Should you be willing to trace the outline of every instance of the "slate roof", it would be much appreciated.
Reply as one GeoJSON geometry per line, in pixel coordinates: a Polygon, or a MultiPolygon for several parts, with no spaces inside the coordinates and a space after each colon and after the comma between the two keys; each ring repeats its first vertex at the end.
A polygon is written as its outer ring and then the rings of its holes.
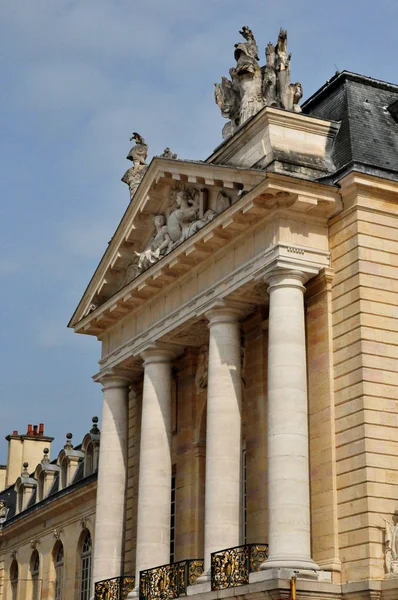
{"type": "Polygon", "coordinates": [[[326,178],[333,183],[350,171],[354,170],[398,181],[398,122],[387,108],[398,101],[398,85],[392,84],[349,72],[344,71],[337,74],[302,105],[303,113],[328,120],[341,121],[341,126],[336,138],[332,155],[336,169],[335,174],[326,178]]]}

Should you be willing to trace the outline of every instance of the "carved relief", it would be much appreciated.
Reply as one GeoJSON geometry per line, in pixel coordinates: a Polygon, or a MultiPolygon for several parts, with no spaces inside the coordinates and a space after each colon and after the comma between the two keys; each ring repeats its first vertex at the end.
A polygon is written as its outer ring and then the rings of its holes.
{"type": "Polygon", "coordinates": [[[230,206],[231,202],[230,198],[221,190],[217,196],[215,210],[207,208],[207,190],[179,186],[172,188],[170,195],[171,209],[164,214],[158,214],[153,219],[155,233],[142,253],[136,252],[136,260],[128,266],[121,287],[128,283],[178,246],[192,235],[201,229],[217,215],[230,206]]]}
{"type": "Polygon", "coordinates": [[[199,353],[196,373],[195,378],[195,385],[197,394],[201,393],[203,390],[207,388],[208,378],[208,368],[209,350],[208,345],[203,345],[200,349],[199,353]]]}
{"type": "Polygon", "coordinates": [[[396,510],[392,518],[392,522],[391,522],[384,518],[385,524],[385,566],[387,575],[398,578],[398,510],[396,510]]]}
{"type": "Polygon", "coordinates": [[[301,111],[298,103],[303,94],[302,87],[299,82],[292,84],[290,80],[290,66],[291,54],[288,54],[286,30],[281,29],[275,46],[270,42],[266,48],[266,64],[263,68],[259,66],[258,48],[253,33],[248,27],[244,26],[240,32],[246,41],[235,44],[234,57],[238,64],[229,71],[231,79],[222,76],[221,84],[215,84],[215,101],[220,108],[223,117],[231,119],[223,129],[223,138],[229,137],[241,125],[265,106],[274,106],[297,112],[301,111]]]}

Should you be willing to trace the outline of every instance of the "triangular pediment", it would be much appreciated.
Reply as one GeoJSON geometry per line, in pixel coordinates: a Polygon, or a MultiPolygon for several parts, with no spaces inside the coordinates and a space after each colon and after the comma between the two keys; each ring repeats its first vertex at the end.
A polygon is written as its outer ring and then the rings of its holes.
{"type": "MultiPolygon", "coordinates": [[[[205,232],[207,225],[263,181],[267,174],[258,169],[250,169],[155,157],[150,164],[103,256],[68,326],[76,328],[79,323],[85,322],[85,329],[76,329],[86,333],[100,333],[101,328],[96,329],[92,324],[99,310],[113,297],[127,293],[133,281],[139,282],[146,279],[145,274],[154,269],[155,263],[170,262],[180,246],[195,238],[198,231],[205,232]],[[156,232],[154,217],[163,215],[164,225],[170,230],[169,243],[157,254],[155,250],[152,257],[149,249],[156,232]],[[177,215],[177,194],[183,190],[182,207],[177,215]]],[[[118,316],[145,301],[150,286],[146,285],[118,310],[118,316]]],[[[176,273],[161,274],[156,285],[152,280],[151,287],[162,286],[176,277],[176,273]]],[[[185,257],[185,265],[189,267],[191,260],[185,257]]],[[[110,320],[102,319],[101,327],[110,320]]]]}

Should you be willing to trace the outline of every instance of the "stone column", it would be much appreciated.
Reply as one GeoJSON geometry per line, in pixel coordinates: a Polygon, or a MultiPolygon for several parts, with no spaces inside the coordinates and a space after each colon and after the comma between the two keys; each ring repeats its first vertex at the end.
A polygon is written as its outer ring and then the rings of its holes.
{"type": "Polygon", "coordinates": [[[238,545],[240,541],[241,500],[241,349],[239,320],[242,316],[242,311],[228,305],[215,308],[206,313],[210,330],[207,399],[205,518],[205,549],[204,556],[205,562],[203,575],[198,579],[198,583],[205,583],[210,580],[211,552],[238,545]]]}
{"type": "Polygon", "coordinates": [[[171,351],[160,346],[143,351],[144,365],[144,378],[142,408],[138,500],[137,538],[136,547],[136,582],[135,589],[128,597],[136,597],[139,592],[139,575],[141,570],[158,566],[170,562],[170,512],[172,468],[171,459],[171,361],[176,355],[171,351]]]}
{"type": "Polygon", "coordinates": [[[97,581],[122,575],[125,516],[125,501],[127,462],[128,401],[129,386],[131,382],[128,375],[112,374],[97,378],[103,385],[103,401],[101,435],[98,476],[93,564],[93,585],[97,581]]]}
{"type": "Polygon", "coordinates": [[[268,374],[268,525],[269,559],[262,564],[262,569],[280,568],[307,569],[320,569],[311,557],[310,502],[308,440],[308,412],[304,298],[306,275],[301,272],[281,268],[273,270],[267,277],[270,301],[269,318],[268,374]]]}

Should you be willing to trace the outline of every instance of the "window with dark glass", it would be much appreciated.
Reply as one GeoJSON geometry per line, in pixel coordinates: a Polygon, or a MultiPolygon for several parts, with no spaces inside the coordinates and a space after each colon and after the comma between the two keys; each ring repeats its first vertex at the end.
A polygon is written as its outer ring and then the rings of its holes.
{"type": "Polygon", "coordinates": [[[37,550],[35,550],[32,555],[31,560],[31,567],[32,589],[32,600],[40,600],[40,559],[39,554],[37,550]]]}
{"type": "Polygon", "coordinates": [[[247,461],[246,448],[242,452],[242,540],[243,544],[247,544],[247,461]]]}
{"type": "Polygon", "coordinates": [[[19,572],[17,561],[14,559],[11,565],[10,572],[11,594],[11,596],[12,600],[17,600],[18,588],[18,579],[19,575],[18,570],[19,572]]]}
{"type": "Polygon", "coordinates": [[[92,542],[90,533],[87,531],[83,541],[81,555],[81,567],[80,590],[80,600],[90,600],[91,576],[92,550],[92,542]]]}
{"type": "Polygon", "coordinates": [[[170,522],[170,563],[173,563],[175,559],[175,520],[176,512],[175,514],[176,504],[176,474],[174,469],[173,472],[171,482],[171,499],[170,522]]]}
{"type": "Polygon", "coordinates": [[[63,591],[64,569],[64,550],[62,542],[58,542],[54,554],[54,567],[55,571],[54,590],[54,600],[63,600],[63,591]]]}

